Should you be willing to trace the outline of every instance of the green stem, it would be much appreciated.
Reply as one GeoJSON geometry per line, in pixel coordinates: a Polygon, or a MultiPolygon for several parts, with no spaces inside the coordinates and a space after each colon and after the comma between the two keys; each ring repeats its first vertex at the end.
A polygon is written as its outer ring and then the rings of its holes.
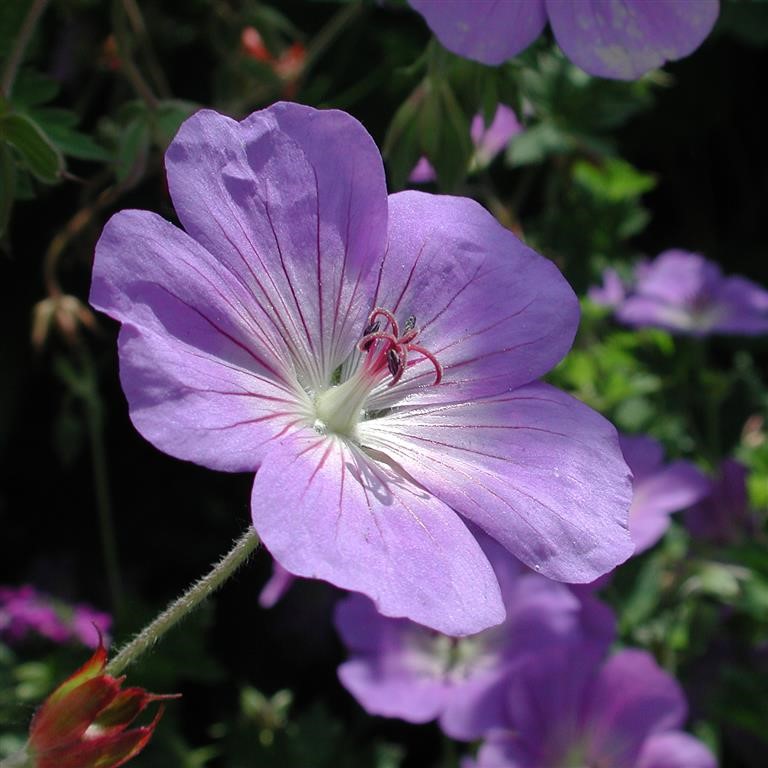
{"type": "Polygon", "coordinates": [[[364,3],[358,2],[350,4],[338,11],[318,33],[311,42],[307,50],[303,73],[305,76],[345,28],[357,18],[365,9],[364,3]]]}
{"type": "Polygon", "coordinates": [[[142,75],[132,56],[132,47],[126,21],[126,6],[119,0],[114,0],[113,7],[113,18],[114,36],[121,65],[121,69],[136,93],[144,102],[151,113],[157,112],[159,104],[158,99],[142,75]]]}
{"type": "Polygon", "coordinates": [[[6,62],[0,81],[0,93],[6,98],[10,98],[14,82],[25,52],[39,20],[50,0],[33,0],[28,12],[21,25],[13,47],[6,62]]]}
{"type": "Polygon", "coordinates": [[[113,608],[118,618],[123,612],[123,592],[110,490],[109,474],[104,433],[103,409],[99,393],[96,373],[92,358],[86,346],[81,343],[80,350],[85,379],[83,395],[88,433],[90,443],[93,473],[94,492],[99,520],[100,535],[106,570],[108,587],[113,608]]]}
{"type": "Polygon", "coordinates": [[[213,567],[209,573],[196,582],[183,594],[173,602],[156,618],[123,647],[108,665],[106,671],[109,675],[117,676],[151,647],[182,619],[228,580],[239,567],[244,564],[259,544],[259,537],[250,527],[237,541],[232,549],[213,567]]]}

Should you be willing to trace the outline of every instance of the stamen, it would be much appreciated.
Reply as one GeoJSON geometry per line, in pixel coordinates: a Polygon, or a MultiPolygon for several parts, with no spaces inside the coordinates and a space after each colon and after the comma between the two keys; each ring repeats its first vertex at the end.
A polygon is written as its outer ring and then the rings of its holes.
{"type": "Polygon", "coordinates": [[[417,352],[422,355],[434,365],[436,376],[433,385],[439,384],[443,375],[443,369],[441,364],[433,354],[421,346],[409,343],[407,347],[408,350],[417,352]]]}
{"type": "Polygon", "coordinates": [[[406,334],[416,328],[416,319],[415,315],[410,315],[406,321],[403,328],[403,333],[406,334]]]}
{"type": "Polygon", "coordinates": [[[380,316],[385,317],[389,323],[395,337],[399,337],[399,329],[398,324],[393,314],[387,310],[380,307],[376,307],[369,316],[368,320],[369,324],[373,323],[376,318],[380,316]]]}
{"type": "Polygon", "coordinates": [[[377,332],[370,333],[364,336],[358,343],[358,349],[361,351],[368,351],[372,343],[377,339],[386,339],[390,344],[395,346],[399,343],[393,334],[380,331],[375,331],[377,332]]]}

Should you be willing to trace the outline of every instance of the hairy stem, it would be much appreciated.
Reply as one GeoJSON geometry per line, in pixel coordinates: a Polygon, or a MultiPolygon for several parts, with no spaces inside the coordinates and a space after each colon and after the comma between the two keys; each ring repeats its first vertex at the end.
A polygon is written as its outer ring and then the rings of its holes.
{"type": "Polygon", "coordinates": [[[229,579],[240,566],[244,564],[259,544],[259,537],[250,527],[236,542],[233,548],[212,568],[210,572],[195,583],[119,651],[106,668],[107,673],[114,676],[118,675],[150,648],[168,631],[229,579]]]}
{"type": "Polygon", "coordinates": [[[10,98],[14,82],[25,52],[34,32],[35,28],[47,5],[50,0],[34,0],[31,5],[27,14],[22,23],[12,49],[6,62],[0,81],[0,92],[5,98],[10,98]]]}

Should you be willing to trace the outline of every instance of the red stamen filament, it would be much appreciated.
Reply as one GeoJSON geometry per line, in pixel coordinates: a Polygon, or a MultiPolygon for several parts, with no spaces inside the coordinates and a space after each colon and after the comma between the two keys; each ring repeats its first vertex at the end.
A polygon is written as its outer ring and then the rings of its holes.
{"type": "Polygon", "coordinates": [[[383,331],[376,331],[365,335],[358,343],[358,349],[362,352],[368,352],[363,366],[372,374],[377,374],[386,368],[392,375],[392,379],[387,386],[391,387],[399,382],[408,366],[408,352],[416,352],[431,363],[435,369],[435,378],[434,385],[440,384],[443,374],[443,369],[436,356],[423,347],[412,343],[419,333],[418,329],[414,328],[409,329],[400,337],[399,332],[399,327],[393,314],[387,310],[377,307],[370,314],[368,320],[368,326],[372,326],[378,317],[384,317],[391,328],[391,332],[383,331]],[[391,351],[397,356],[397,366],[390,364],[388,356],[391,351]],[[384,345],[376,345],[375,341],[384,341],[384,345]]]}

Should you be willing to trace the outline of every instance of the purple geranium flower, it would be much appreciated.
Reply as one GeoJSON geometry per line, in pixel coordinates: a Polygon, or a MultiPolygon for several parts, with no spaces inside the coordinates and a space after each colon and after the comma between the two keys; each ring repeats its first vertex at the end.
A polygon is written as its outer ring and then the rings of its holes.
{"type": "Polygon", "coordinates": [[[686,526],[695,537],[709,540],[719,543],[732,543],[741,539],[753,529],[754,521],[749,509],[746,483],[747,470],[744,465],[734,459],[727,459],[722,462],[719,474],[712,484],[710,493],[686,512],[684,517],[686,526]]]}
{"type": "MultiPolygon", "coordinates": [[[[523,129],[514,111],[506,105],[499,104],[491,123],[487,128],[482,114],[475,115],[470,126],[471,139],[475,149],[471,164],[471,170],[486,168],[510,142],[513,138],[521,133],[523,129]]],[[[432,165],[426,157],[421,157],[409,176],[409,180],[413,183],[424,183],[436,181],[437,175],[432,165]]]]}
{"type": "Polygon", "coordinates": [[[677,250],[670,250],[663,253],[637,273],[636,285],[630,295],[618,308],[617,318],[627,324],[638,327],[648,326],[664,328],[674,332],[696,336],[704,336],[712,333],[733,334],[760,334],[768,332],[768,292],[745,278],[738,276],[724,277],[718,265],[698,254],[677,250]]]}
{"type": "Polygon", "coordinates": [[[8,642],[14,643],[22,641],[30,635],[37,635],[58,644],[77,642],[92,648],[98,647],[99,641],[99,632],[106,637],[112,621],[109,615],[84,604],[69,605],[35,589],[30,585],[23,585],[19,587],[0,587],[0,638],[8,642]]]}
{"type": "Polygon", "coordinates": [[[478,754],[476,768],[573,768],[578,765],[612,768],[715,768],[715,758],[703,744],[679,730],[686,718],[686,701],[677,682],[660,668],[649,653],[637,650],[623,650],[602,663],[602,648],[597,648],[591,640],[580,638],[566,647],[550,649],[530,658],[514,670],[509,679],[505,729],[492,731],[478,754]]]}
{"type": "Polygon", "coordinates": [[[678,460],[666,465],[663,460],[663,448],[659,442],[647,436],[620,435],[620,445],[625,458],[633,474],[633,497],[629,518],[629,531],[635,546],[635,554],[639,554],[654,545],[662,536],[669,526],[671,513],[687,508],[704,498],[710,491],[710,482],[702,472],[688,461],[678,460]]]}
{"type": "Polygon", "coordinates": [[[625,80],[633,80],[668,61],[679,59],[692,53],[711,31],[719,12],[719,0],[531,0],[517,1],[481,0],[409,0],[410,5],[422,15],[431,29],[445,47],[457,54],[490,65],[497,65],[525,50],[540,35],[548,21],[563,52],[578,66],[592,75],[625,80]]]}
{"type": "Polygon", "coordinates": [[[120,374],[134,424],[146,438],[171,455],[225,471],[257,471],[252,498],[253,525],[269,551],[287,571],[369,595],[384,615],[403,616],[448,633],[467,635],[503,621],[504,610],[494,571],[462,518],[469,519],[540,573],[565,581],[588,582],[627,558],[633,549],[625,526],[631,486],[613,426],[583,404],[535,379],[551,368],[570,347],[578,320],[578,302],[556,267],[523,244],[474,201],[409,191],[387,197],[381,156],[364,128],[348,114],[282,103],[237,122],[211,111],[200,111],[183,124],[165,156],[169,189],[185,232],[149,211],[123,211],[108,222],[96,248],[91,303],[120,321],[120,374]]]}
{"type": "Polygon", "coordinates": [[[627,288],[624,282],[616,270],[612,268],[606,268],[603,273],[603,283],[599,286],[591,286],[588,291],[588,297],[593,303],[612,309],[618,308],[626,298],[627,288]]]}
{"type": "Polygon", "coordinates": [[[527,656],[580,633],[591,633],[604,638],[606,649],[612,638],[613,618],[608,609],[590,597],[581,602],[566,586],[532,573],[495,542],[480,535],[480,541],[499,579],[507,615],[504,623],[475,635],[459,638],[448,637],[406,620],[382,617],[367,598],[354,594],[337,605],[336,625],[352,657],[338,668],[341,682],[369,713],[420,723],[439,718],[441,728],[451,737],[466,740],[479,738],[491,727],[502,725],[509,672],[527,656]]]}

